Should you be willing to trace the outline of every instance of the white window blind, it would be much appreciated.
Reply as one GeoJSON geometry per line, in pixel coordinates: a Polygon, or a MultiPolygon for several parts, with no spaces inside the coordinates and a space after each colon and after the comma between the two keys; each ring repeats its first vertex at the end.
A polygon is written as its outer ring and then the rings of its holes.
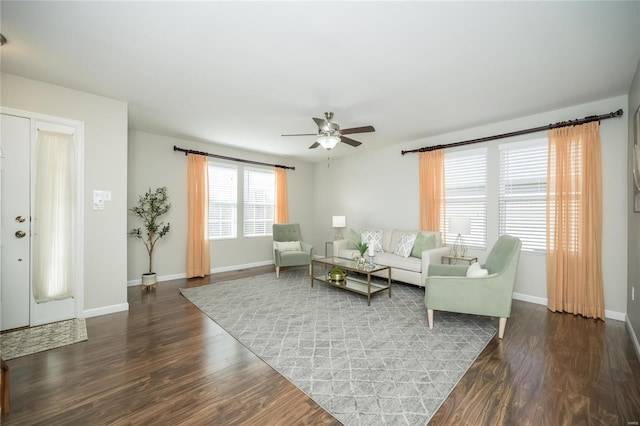
{"type": "Polygon", "coordinates": [[[445,233],[447,244],[452,245],[457,235],[449,232],[449,218],[454,217],[470,217],[471,234],[461,236],[468,247],[486,249],[486,223],[487,211],[486,207],[487,195],[487,148],[481,148],[457,152],[445,153],[445,187],[446,209],[441,226],[445,233]]]}
{"type": "Polygon", "coordinates": [[[546,251],[546,198],[547,160],[548,144],[547,139],[538,139],[533,141],[505,144],[499,146],[499,161],[500,167],[499,188],[499,235],[509,234],[521,239],[523,251],[543,253],[546,251]]]}
{"type": "Polygon", "coordinates": [[[261,170],[245,168],[244,175],[244,236],[251,236],[272,235],[272,227],[274,220],[275,188],[275,172],[272,170],[261,170]]]}
{"type": "Polygon", "coordinates": [[[209,210],[208,214],[209,238],[214,239],[235,238],[237,234],[237,178],[238,172],[236,166],[224,165],[210,162],[208,166],[209,194],[209,210]]]}

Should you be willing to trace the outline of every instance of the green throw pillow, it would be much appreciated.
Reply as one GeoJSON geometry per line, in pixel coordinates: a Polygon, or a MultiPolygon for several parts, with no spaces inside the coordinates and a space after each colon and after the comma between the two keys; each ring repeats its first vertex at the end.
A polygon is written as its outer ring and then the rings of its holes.
{"type": "Polygon", "coordinates": [[[356,249],[356,244],[361,242],[361,234],[357,232],[350,228],[349,231],[348,239],[349,241],[347,247],[350,249],[356,249]]]}
{"type": "Polygon", "coordinates": [[[431,234],[427,236],[421,233],[418,233],[410,256],[415,257],[422,258],[422,252],[428,249],[432,249],[436,247],[436,238],[435,234],[431,234]]]}

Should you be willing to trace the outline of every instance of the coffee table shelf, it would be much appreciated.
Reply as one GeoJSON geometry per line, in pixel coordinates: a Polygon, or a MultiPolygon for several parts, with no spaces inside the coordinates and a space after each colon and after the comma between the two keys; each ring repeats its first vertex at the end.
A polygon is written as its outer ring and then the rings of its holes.
{"type": "Polygon", "coordinates": [[[388,266],[378,265],[370,265],[360,266],[353,260],[336,257],[329,257],[325,258],[317,259],[312,260],[311,281],[312,288],[315,281],[322,282],[331,286],[367,296],[368,302],[370,306],[371,295],[387,290],[390,298],[391,296],[391,270],[388,266]],[[329,279],[328,273],[335,265],[347,272],[345,280],[337,281],[329,279]],[[372,277],[372,273],[381,272],[387,270],[387,279],[383,279],[372,277]],[[320,274],[316,268],[322,271],[320,274]]]}

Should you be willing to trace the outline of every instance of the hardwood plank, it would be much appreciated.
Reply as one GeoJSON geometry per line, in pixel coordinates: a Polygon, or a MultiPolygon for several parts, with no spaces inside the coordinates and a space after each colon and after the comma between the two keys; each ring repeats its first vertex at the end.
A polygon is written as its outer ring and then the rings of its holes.
{"type": "MultiPolygon", "coordinates": [[[[180,295],[178,288],[196,286],[273,271],[273,266],[223,273],[209,278],[161,282],[152,293],[141,293],[139,287],[128,288],[130,311],[87,319],[89,341],[8,361],[12,379],[11,412],[2,414],[2,423],[9,425],[64,425],[68,424],[117,425],[141,424],[340,425],[338,421],[222,329],[180,295]]],[[[491,341],[432,418],[430,425],[464,424],[469,425],[626,424],[640,419],[640,365],[624,323],[609,320],[605,323],[565,314],[551,313],[543,306],[514,301],[504,338],[491,341]]]]}
{"type": "Polygon", "coordinates": [[[634,361],[636,359],[636,353],[629,335],[625,324],[621,322],[612,323],[606,335],[607,339],[607,346],[611,348],[615,347],[619,349],[608,353],[611,367],[610,371],[612,383],[611,395],[616,401],[620,419],[622,424],[640,424],[640,386],[637,385],[640,381],[640,363],[634,361]]]}

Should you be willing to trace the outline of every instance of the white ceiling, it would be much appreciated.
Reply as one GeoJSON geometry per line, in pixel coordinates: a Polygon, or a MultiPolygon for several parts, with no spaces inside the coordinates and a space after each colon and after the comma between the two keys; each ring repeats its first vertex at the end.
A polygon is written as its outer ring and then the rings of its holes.
{"type": "Polygon", "coordinates": [[[323,117],[323,111],[335,112],[334,120],[344,128],[374,125],[377,132],[349,136],[364,143],[356,149],[341,143],[330,153],[334,157],[420,139],[442,133],[542,112],[628,93],[640,56],[640,2],[267,2],[26,2],[0,1],[1,29],[9,42],[0,49],[1,71],[129,102],[129,128],[316,161],[327,159],[323,148],[308,150],[315,137],[281,137],[285,133],[315,133],[316,126],[311,117],[323,117]]]}

